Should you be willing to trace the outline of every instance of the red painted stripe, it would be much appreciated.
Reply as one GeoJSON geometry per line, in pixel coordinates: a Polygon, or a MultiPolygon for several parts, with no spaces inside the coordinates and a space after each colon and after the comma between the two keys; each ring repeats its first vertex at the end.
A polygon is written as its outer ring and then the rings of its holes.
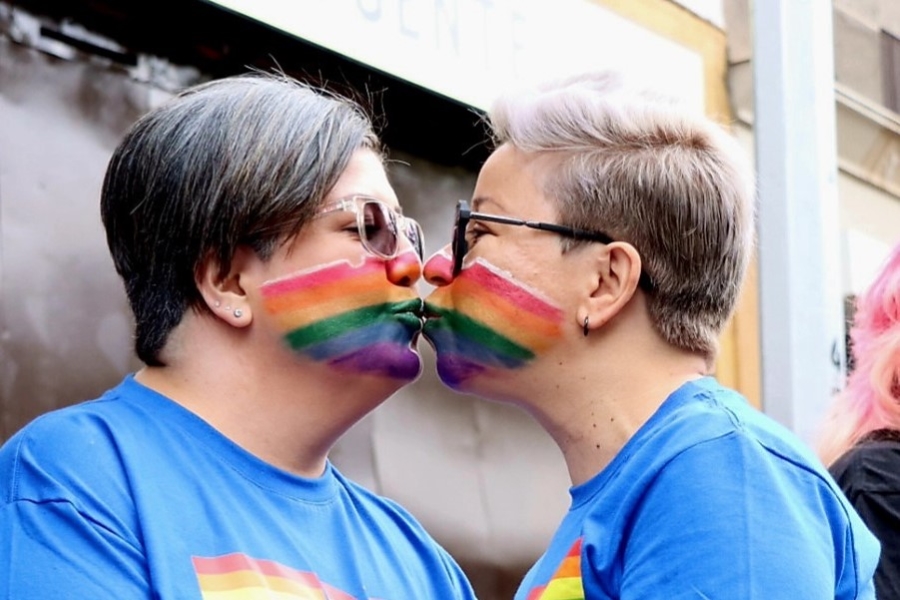
{"type": "Polygon", "coordinates": [[[349,278],[353,278],[370,274],[384,268],[384,260],[374,257],[366,257],[362,264],[354,266],[348,261],[344,260],[322,268],[311,269],[308,274],[301,276],[303,272],[293,273],[282,278],[263,283],[262,288],[265,298],[299,290],[306,290],[317,286],[331,284],[349,278]]]}

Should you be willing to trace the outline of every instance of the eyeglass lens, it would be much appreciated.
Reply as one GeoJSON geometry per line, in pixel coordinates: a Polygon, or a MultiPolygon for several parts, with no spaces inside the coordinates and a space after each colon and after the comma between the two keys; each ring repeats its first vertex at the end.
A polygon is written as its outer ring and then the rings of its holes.
{"type": "Polygon", "coordinates": [[[399,216],[380,202],[370,201],[363,203],[361,217],[363,224],[363,240],[368,249],[372,252],[386,258],[395,256],[398,251],[399,243],[398,238],[400,221],[403,227],[403,233],[407,238],[421,260],[424,256],[423,237],[420,226],[413,220],[399,216]]]}
{"type": "Polygon", "coordinates": [[[453,272],[454,278],[461,271],[463,259],[468,250],[468,245],[466,237],[470,211],[467,202],[463,201],[459,201],[457,205],[452,236],[452,241],[451,250],[453,262],[453,272]]]}
{"type": "Polygon", "coordinates": [[[424,259],[424,236],[420,226],[417,222],[411,219],[404,218],[405,224],[405,234],[420,259],[424,259]]]}
{"type": "Polygon", "coordinates": [[[396,233],[397,229],[395,217],[387,211],[385,207],[377,202],[363,202],[362,209],[363,240],[373,253],[386,257],[393,256],[397,250],[398,242],[396,233]]]}

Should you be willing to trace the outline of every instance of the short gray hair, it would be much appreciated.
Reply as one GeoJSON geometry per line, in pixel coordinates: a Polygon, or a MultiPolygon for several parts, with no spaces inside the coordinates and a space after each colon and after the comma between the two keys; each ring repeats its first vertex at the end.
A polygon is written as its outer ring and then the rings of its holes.
{"type": "Polygon", "coordinates": [[[236,248],[249,245],[264,259],[306,224],[359,148],[380,149],[369,117],[357,103],[279,74],[252,73],[213,81],[187,89],[137,121],[114,152],[106,174],[101,197],[101,210],[112,258],[123,281],[136,320],[136,353],[147,365],[161,364],[160,354],[171,330],[177,325],[188,308],[204,309],[195,279],[199,267],[210,258],[216,259],[223,273],[227,273],[236,248]]]}
{"type": "MultiPolygon", "coordinates": [[[[631,243],[641,254],[644,269],[654,284],[647,297],[650,316],[658,332],[669,344],[714,358],[718,350],[718,337],[735,307],[752,250],[754,238],[754,179],[745,155],[733,137],[709,119],[651,91],[628,88],[619,74],[605,72],[586,74],[548,84],[531,91],[503,96],[494,105],[488,116],[496,144],[508,143],[524,152],[550,155],[556,164],[545,181],[545,193],[557,201],[560,222],[571,227],[602,231],[615,239],[631,243]]],[[[564,241],[567,250],[573,243],[564,241]]]]}

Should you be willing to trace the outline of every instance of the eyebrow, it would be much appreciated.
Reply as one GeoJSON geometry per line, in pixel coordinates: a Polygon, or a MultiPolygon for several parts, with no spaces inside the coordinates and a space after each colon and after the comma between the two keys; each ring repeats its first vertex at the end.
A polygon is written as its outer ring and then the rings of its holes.
{"type": "Polygon", "coordinates": [[[471,208],[473,212],[479,212],[480,208],[486,203],[491,203],[493,204],[502,211],[504,211],[504,208],[500,202],[493,198],[488,196],[480,196],[473,199],[471,203],[471,208]]]}

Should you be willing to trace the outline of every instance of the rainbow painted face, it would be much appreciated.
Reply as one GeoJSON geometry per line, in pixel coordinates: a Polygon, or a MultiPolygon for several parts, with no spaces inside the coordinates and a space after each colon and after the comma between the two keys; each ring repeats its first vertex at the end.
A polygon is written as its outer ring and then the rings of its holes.
{"type": "MultiPolygon", "coordinates": [[[[422,333],[436,349],[438,374],[444,383],[453,389],[464,389],[466,382],[474,376],[523,367],[561,337],[562,311],[532,289],[483,259],[478,258],[465,267],[448,285],[437,289],[425,299],[425,310],[428,317],[422,333]]],[[[449,256],[438,254],[428,261],[445,261],[447,272],[451,269],[449,256]]]]}
{"type": "MultiPolygon", "coordinates": [[[[295,352],[345,371],[383,376],[408,381],[415,379],[421,370],[420,358],[413,344],[421,328],[421,302],[413,288],[394,285],[385,277],[385,265],[382,259],[368,256],[359,266],[345,260],[302,271],[264,283],[261,287],[264,308],[284,334],[285,341],[295,352]]],[[[409,260],[419,260],[410,251],[409,260]]]]}

